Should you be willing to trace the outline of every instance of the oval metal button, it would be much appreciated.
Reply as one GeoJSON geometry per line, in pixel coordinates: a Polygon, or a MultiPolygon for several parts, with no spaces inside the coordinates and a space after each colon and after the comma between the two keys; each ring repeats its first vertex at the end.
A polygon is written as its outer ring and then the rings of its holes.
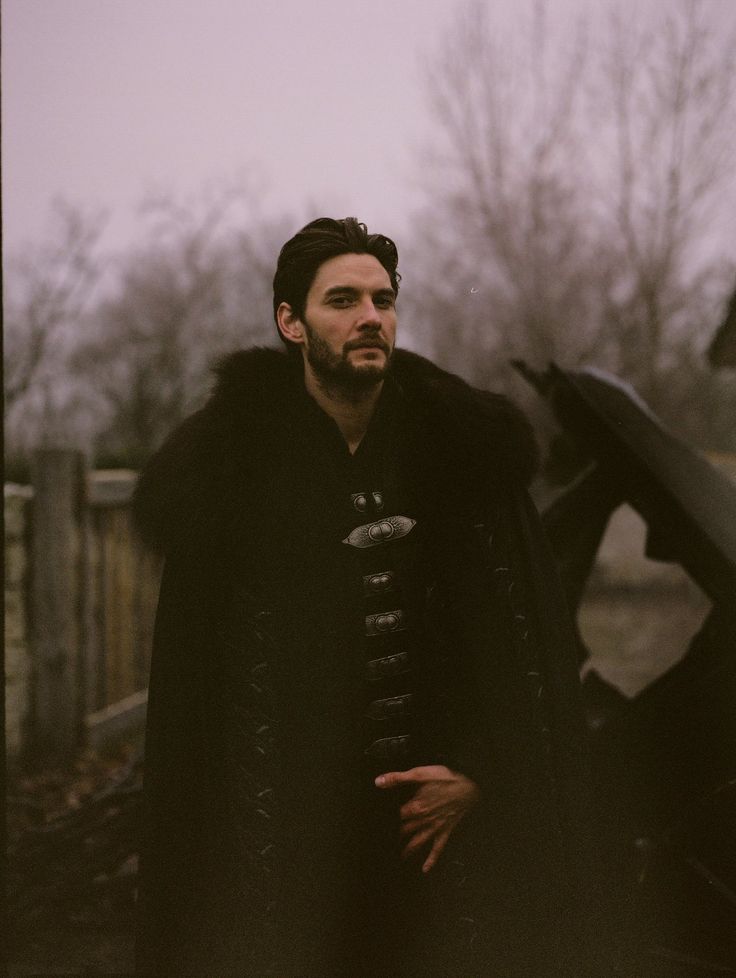
{"type": "Polygon", "coordinates": [[[390,614],[377,617],[375,624],[378,631],[390,631],[395,629],[399,622],[399,618],[395,615],[390,614]]]}
{"type": "Polygon", "coordinates": [[[342,542],[346,544],[360,549],[372,547],[391,540],[399,539],[407,535],[416,524],[415,520],[407,516],[395,515],[382,520],[356,527],[342,542]]]}
{"type": "Polygon", "coordinates": [[[363,577],[364,593],[368,595],[386,592],[392,589],[394,585],[394,573],[391,571],[384,571],[368,575],[363,577]]]}
{"type": "Polygon", "coordinates": [[[395,534],[395,528],[389,521],[382,521],[372,525],[367,532],[372,541],[377,542],[390,539],[395,534]]]}
{"type": "Polygon", "coordinates": [[[399,609],[390,611],[366,616],[366,635],[370,637],[404,630],[406,626],[404,612],[399,609]]]}
{"type": "Polygon", "coordinates": [[[371,682],[403,674],[410,670],[408,653],[404,651],[391,656],[369,661],[366,665],[368,678],[371,682]]]}
{"type": "Polygon", "coordinates": [[[362,493],[352,494],[351,498],[354,508],[359,512],[365,512],[367,508],[367,503],[368,503],[366,495],[362,493]]]}
{"type": "Polygon", "coordinates": [[[384,720],[398,717],[411,715],[411,708],[412,694],[409,693],[396,696],[372,701],[368,707],[367,716],[376,720],[384,720]]]}

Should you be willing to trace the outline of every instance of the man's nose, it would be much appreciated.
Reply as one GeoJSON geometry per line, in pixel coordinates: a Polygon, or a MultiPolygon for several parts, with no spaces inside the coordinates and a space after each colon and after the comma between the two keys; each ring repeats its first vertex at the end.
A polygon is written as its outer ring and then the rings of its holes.
{"type": "Polygon", "coordinates": [[[380,315],[372,299],[368,298],[361,305],[359,309],[359,319],[357,324],[359,328],[363,329],[370,328],[380,328],[382,324],[380,315]]]}

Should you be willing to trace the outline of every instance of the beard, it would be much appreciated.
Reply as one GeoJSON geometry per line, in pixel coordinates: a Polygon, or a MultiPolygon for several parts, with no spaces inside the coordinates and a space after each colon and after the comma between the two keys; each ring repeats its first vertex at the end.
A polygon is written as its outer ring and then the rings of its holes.
{"type": "Polygon", "coordinates": [[[305,320],[304,325],[309,344],[307,352],[307,359],[321,388],[328,394],[335,393],[348,398],[359,397],[382,381],[389,372],[392,350],[386,342],[375,335],[367,335],[344,345],[340,353],[335,353],[324,339],[315,332],[305,320]],[[385,357],[383,364],[365,363],[359,366],[352,363],[349,357],[350,351],[363,346],[373,346],[384,351],[385,357]]]}

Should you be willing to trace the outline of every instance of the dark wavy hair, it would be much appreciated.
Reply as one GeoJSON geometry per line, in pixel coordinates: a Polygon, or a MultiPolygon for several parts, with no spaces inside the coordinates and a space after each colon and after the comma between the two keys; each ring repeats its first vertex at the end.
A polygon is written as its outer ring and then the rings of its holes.
{"type": "MultiPolygon", "coordinates": [[[[398,253],[396,246],[390,238],[380,234],[369,234],[366,225],[351,217],[342,219],[319,218],[309,223],[283,245],[280,252],[273,282],[273,303],[274,319],[281,302],[287,303],[298,318],[303,318],[307,295],[319,268],[324,262],[339,255],[349,253],[373,255],[387,271],[393,288],[397,294],[401,277],[397,271],[398,253]]],[[[289,349],[294,346],[278,332],[289,349]]]]}

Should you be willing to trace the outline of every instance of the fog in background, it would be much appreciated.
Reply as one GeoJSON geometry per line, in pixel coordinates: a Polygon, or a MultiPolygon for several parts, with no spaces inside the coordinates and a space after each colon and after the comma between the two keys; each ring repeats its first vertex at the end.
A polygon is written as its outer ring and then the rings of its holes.
{"type": "Polygon", "coordinates": [[[596,362],[630,379],[666,419],[703,444],[727,449],[733,378],[706,378],[702,353],[736,277],[736,256],[730,222],[736,203],[732,74],[736,7],[730,0],[621,0],[617,3],[405,0],[245,3],[240,0],[5,0],[2,7],[3,213],[7,339],[6,393],[10,453],[21,457],[41,441],[79,443],[99,460],[138,463],[203,395],[213,354],[252,342],[275,342],[268,293],[276,249],[303,222],[321,214],[355,216],[398,240],[404,281],[400,306],[405,342],[479,383],[508,388],[508,356],[525,356],[534,364],[596,362]],[[693,420],[692,392],[703,400],[693,420]]]}
{"type": "MultiPolygon", "coordinates": [[[[313,2],[248,0],[4,0],[2,7],[4,249],[42,237],[48,228],[48,205],[55,195],[110,211],[107,239],[116,246],[136,239],[136,206],[148,191],[196,192],[205,182],[246,171],[254,175],[264,208],[293,213],[352,213],[389,234],[400,235],[413,208],[421,201],[415,147],[432,134],[422,70],[462,4],[454,0],[317,0],[313,2]]],[[[619,0],[615,3],[556,0],[549,5],[548,27],[558,35],[570,31],[578,14],[600,23],[613,6],[635,21],[648,22],[678,5],[674,0],[619,0]]],[[[494,24],[512,36],[528,31],[531,2],[495,0],[486,4],[494,24]]],[[[729,0],[705,0],[706,20],[724,34],[736,28],[736,6],[729,0]]]]}
{"type": "MultiPolygon", "coordinates": [[[[263,207],[290,212],[355,213],[370,224],[398,234],[416,197],[412,148],[427,125],[419,67],[422,55],[436,43],[456,5],[448,0],[376,0],[372,3],[216,0],[206,4],[184,0],[10,0],[3,4],[5,249],[44,233],[50,199],[56,194],[111,209],[109,240],[119,245],[136,237],[135,207],[144,193],[161,189],[192,193],[207,181],[248,171],[263,191],[263,207]]],[[[504,21],[512,17],[515,3],[494,5],[504,21]]]]}

